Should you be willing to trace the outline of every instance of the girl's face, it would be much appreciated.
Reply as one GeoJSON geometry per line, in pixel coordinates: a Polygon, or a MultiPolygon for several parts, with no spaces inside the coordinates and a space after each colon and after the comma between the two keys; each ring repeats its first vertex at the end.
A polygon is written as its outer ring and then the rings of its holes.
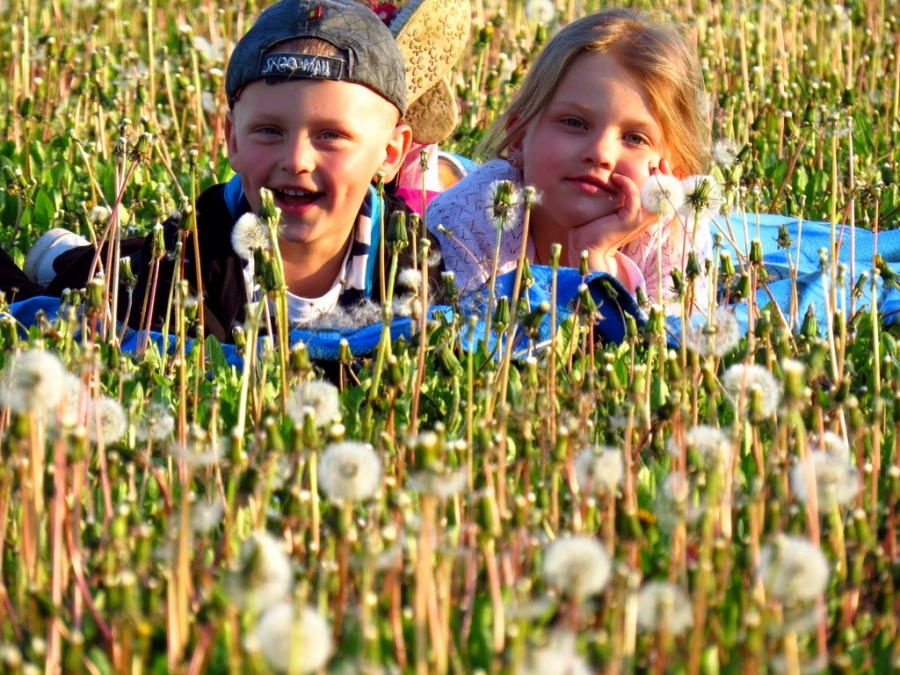
{"type": "MultiPolygon", "coordinates": [[[[522,136],[509,147],[508,156],[516,158],[524,173],[524,183],[537,189],[542,202],[532,210],[532,227],[545,233],[561,233],[555,241],[566,243],[565,232],[616,212],[624,205],[624,195],[609,179],[615,173],[633,181],[638,191],[663,158],[663,135],[646,92],[639,82],[623,68],[614,56],[585,52],[574,60],[559,84],[548,106],[528,124],[522,136]]],[[[644,212],[641,223],[648,223],[653,216],[644,212]]]]}

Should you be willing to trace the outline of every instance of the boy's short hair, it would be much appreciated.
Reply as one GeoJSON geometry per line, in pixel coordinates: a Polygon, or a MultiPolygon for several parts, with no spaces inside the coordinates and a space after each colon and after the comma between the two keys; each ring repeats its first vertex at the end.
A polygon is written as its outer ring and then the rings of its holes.
{"type": "Polygon", "coordinates": [[[350,0],[281,0],[265,10],[236,46],[228,65],[225,87],[229,105],[233,106],[243,88],[254,81],[263,79],[271,83],[298,78],[326,79],[358,83],[371,89],[393,104],[404,115],[406,108],[406,72],[403,57],[389,29],[369,7],[350,0]],[[334,56],[318,53],[297,53],[293,50],[280,53],[276,45],[300,38],[310,38],[327,42],[336,48],[334,56]]]}

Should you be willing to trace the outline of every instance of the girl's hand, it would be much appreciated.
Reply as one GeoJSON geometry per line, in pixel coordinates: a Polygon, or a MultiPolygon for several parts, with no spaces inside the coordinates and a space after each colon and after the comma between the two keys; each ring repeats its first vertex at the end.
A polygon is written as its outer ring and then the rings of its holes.
{"type": "MultiPolygon", "coordinates": [[[[640,190],[632,179],[614,172],[609,179],[623,195],[623,204],[617,211],[569,231],[568,248],[569,265],[577,268],[580,264],[582,251],[588,251],[588,261],[590,269],[596,271],[609,271],[610,260],[620,248],[640,235],[646,226],[641,203],[640,190]]],[[[657,171],[666,175],[672,175],[669,161],[662,159],[658,168],[650,167],[651,175],[657,171]]]]}

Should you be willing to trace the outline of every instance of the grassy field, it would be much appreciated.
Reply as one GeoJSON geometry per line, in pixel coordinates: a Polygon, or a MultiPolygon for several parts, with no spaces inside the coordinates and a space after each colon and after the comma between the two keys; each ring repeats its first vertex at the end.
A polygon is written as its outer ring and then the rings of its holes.
{"type": "MultiPolygon", "coordinates": [[[[411,339],[383,345],[372,359],[342,359],[343,391],[319,383],[303,345],[287,351],[269,340],[239,368],[227,365],[215,341],[185,343],[195,304],[178,292],[172,295],[172,355],[123,353],[93,299],[74,293],[26,335],[8,318],[0,319],[0,673],[97,673],[389,673],[776,673],[900,671],[898,518],[900,514],[898,331],[862,302],[833,312],[826,324],[789,327],[757,306],[750,291],[766,277],[750,251],[718,273],[746,298],[753,330],[730,340],[728,310],[693,348],[670,349],[657,311],[620,345],[591,340],[589,311],[573,314],[547,347],[518,362],[464,345],[469,320],[460,314],[418,328],[411,339]]],[[[174,209],[188,209],[201,189],[231,177],[223,141],[224,71],[231,48],[261,8],[255,4],[5,0],[2,6],[0,162],[0,241],[18,260],[42,231],[61,225],[95,240],[110,221],[126,235],[147,232],[174,209]]],[[[779,213],[885,231],[897,227],[900,107],[900,3],[890,0],[845,3],[684,1],[634,4],[680,23],[701,56],[709,97],[711,171],[732,211],[779,213]]],[[[462,109],[460,126],[444,147],[470,154],[542,46],[558,27],[600,5],[576,0],[476,1],[471,42],[453,77],[462,109]]],[[[858,283],[826,260],[822,271],[838,288],[858,283]]],[[[509,312],[494,319],[497,334],[508,328],[509,312]]]]}

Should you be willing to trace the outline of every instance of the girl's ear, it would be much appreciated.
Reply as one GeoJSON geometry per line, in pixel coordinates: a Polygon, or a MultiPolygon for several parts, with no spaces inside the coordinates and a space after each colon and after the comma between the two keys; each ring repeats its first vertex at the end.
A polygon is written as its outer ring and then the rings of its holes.
{"type": "MultiPolygon", "coordinates": [[[[394,179],[400,170],[411,146],[412,140],[412,131],[409,125],[400,121],[394,128],[385,148],[385,158],[378,170],[384,172],[385,176],[385,184],[394,179]]],[[[377,176],[373,176],[373,181],[377,180],[377,176]]]]}
{"type": "Polygon", "coordinates": [[[514,167],[521,168],[524,166],[524,152],[523,148],[524,142],[524,132],[512,140],[506,147],[506,157],[514,167]]]}

